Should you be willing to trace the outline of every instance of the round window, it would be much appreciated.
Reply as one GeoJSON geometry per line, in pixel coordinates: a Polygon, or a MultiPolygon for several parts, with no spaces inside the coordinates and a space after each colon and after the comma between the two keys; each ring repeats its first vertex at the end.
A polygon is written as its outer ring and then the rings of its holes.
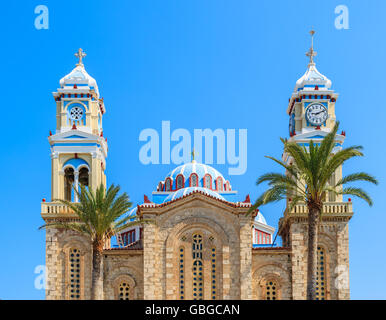
{"type": "Polygon", "coordinates": [[[82,119],[83,115],[83,113],[84,113],[82,108],[77,106],[76,106],[70,109],[70,118],[73,120],[78,120],[82,119]]]}

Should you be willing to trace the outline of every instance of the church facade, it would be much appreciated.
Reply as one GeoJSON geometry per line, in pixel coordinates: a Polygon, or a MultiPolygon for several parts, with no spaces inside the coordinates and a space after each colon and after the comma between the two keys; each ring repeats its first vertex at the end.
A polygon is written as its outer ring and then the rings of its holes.
{"type": "MultiPolygon", "coordinates": [[[[229,180],[213,167],[192,160],[170,171],[162,181],[156,182],[151,199],[147,197],[128,213],[134,219],[152,219],[154,223],[128,228],[117,236],[117,245],[107,244],[104,250],[103,274],[104,282],[103,299],[171,299],[176,300],[265,299],[306,299],[307,257],[307,206],[300,203],[291,210],[285,210],[276,230],[268,224],[259,210],[247,215],[252,204],[248,195],[239,199],[229,180]],[[282,238],[282,247],[273,245],[275,233],[282,238]]],[[[81,184],[94,189],[101,183],[106,184],[105,168],[108,149],[107,141],[103,134],[102,120],[106,110],[104,102],[99,93],[97,83],[86,71],[82,61],[85,53],[80,49],[76,55],[79,61],[75,68],[60,80],[60,87],[53,94],[56,104],[56,132],[49,135],[52,169],[51,198],[78,201],[71,186],[81,184]]],[[[352,203],[332,194],[327,194],[319,229],[317,299],[349,299],[349,241],[348,222],[353,214],[352,203]]],[[[90,299],[92,260],[91,244],[88,239],[72,231],[51,228],[46,230],[47,299],[90,299]]],[[[317,70],[313,58],[315,54],[312,47],[309,52],[310,62],[305,73],[296,83],[287,108],[289,119],[289,139],[305,146],[312,140],[318,144],[335,124],[335,105],[338,95],[331,88],[331,81],[317,70]]],[[[42,200],[41,216],[46,222],[61,221],[77,221],[76,215],[64,205],[54,200],[49,201],[42,200]]],[[[341,149],[345,136],[344,131],[336,139],[336,149],[341,149]]],[[[331,179],[338,179],[342,176],[341,167],[331,179]]],[[[292,159],[283,154],[283,161],[290,163],[292,159]]]]}

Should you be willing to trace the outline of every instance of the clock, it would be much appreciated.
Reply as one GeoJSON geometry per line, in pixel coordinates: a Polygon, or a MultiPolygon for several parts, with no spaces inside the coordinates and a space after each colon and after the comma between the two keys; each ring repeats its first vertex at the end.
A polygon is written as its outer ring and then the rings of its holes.
{"type": "Polygon", "coordinates": [[[83,109],[80,107],[76,106],[70,109],[70,118],[73,120],[79,120],[83,118],[83,113],[84,115],[83,109]]]}
{"type": "Polygon", "coordinates": [[[310,124],[315,126],[319,126],[324,123],[327,119],[328,117],[328,113],[327,109],[323,104],[317,103],[312,103],[314,104],[310,104],[306,110],[305,115],[306,119],[310,124]]]}

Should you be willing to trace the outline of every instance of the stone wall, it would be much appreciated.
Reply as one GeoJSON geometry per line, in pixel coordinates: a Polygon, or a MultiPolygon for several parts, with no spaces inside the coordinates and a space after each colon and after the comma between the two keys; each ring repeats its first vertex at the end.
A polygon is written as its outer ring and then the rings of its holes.
{"type": "MultiPolygon", "coordinates": [[[[326,299],[350,299],[349,286],[349,251],[348,218],[330,217],[332,218],[326,218],[319,222],[318,237],[318,246],[324,249],[326,255],[326,259],[325,263],[326,299]]],[[[283,238],[288,239],[286,244],[290,246],[292,252],[291,263],[292,291],[293,299],[306,299],[307,281],[308,224],[306,218],[292,218],[288,224],[288,228],[283,228],[283,238]]]]}
{"type": "Polygon", "coordinates": [[[143,283],[143,250],[129,250],[120,249],[116,250],[105,250],[104,255],[104,300],[115,300],[119,299],[118,294],[119,285],[123,282],[128,283],[130,287],[130,293],[129,300],[141,300],[144,298],[143,291],[144,286],[143,283]]]}
{"type": "Polygon", "coordinates": [[[265,293],[265,289],[267,282],[272,281],[276,282],[277,292],[276,299],[288,300],[292,298],[291,273],[291,251],[287,248],[279,248],[273,247],[271,248],[263,248],[253,249],[252,254],[252,299],[257,300],[261,300],[266,299],[265,293]]]}
{"type": "MultiPolygon", "coordinates": [[[[144,211],[143,215],[144,219],[154,219],[154,223],[145,225],[144,230],[144,299],[178,299],[178,249],[182,244],[188,249],[192,246],[188,238],[195,232],[200,232],[204,235],[206,248],[211,245],[207,240],[211,237],[217,242],[217,247],[221,249],[218,256],[222,260],[217,263],[220,267],[216,276],[221,278],[217,283],[221,285],[216,296],[220,299],[241,299],[241,287],[243,287],[243,298],[247,299],[251,298],[250,272],[251,260],[251,225],[252,217],[244,218],[240,215],[235,214],[228,208],[221,208],[205,201],[192,200],[180,206],[172,208],[160,214],[160,209],[156,209],[152,212],[144,211]]],[[[210,272],[205,266],[204,260],[204,283],[211,283],[209,278],[210,272]]],[[[205,299],[210,299],[209,286],[203,290],[205,299]]],[[[186,254],[186,265],[190,266],[192,262],[189,254],[186,254]]],[[[191,292],[189,286],[190,282],[187,278],[187,292],[191,292]]],[[[187,294],[186,299],[192,298],[187,294]]]]}
{"type": "MultiPolygon", "coordinates": [[[[104,251],[104,299],[118,299],[118,285],[124,281],[130,286],[130,299],[177,299],[181,298],[179,271],[179,249],[185,247],[184,266],[184,299],[192,299],[192,265],[192,238],[194,234],[201,234],[203,241],[203,299],[212,299],[214,294],[216,299],[266,299],[264,287],[269,279],[277,283],[278,299],[306,299],[307,261],[307,219],[303,216],[282,218],[279,224],[279,233],[282,237],[285,248],[266,248],[252,249],[252,217],[244,215],[247,209],[231,207],[216,200],[199,196],[181,200],[178,205],[154,208],[144,212],[142,216],[146,219],[153,219],[153,223],[145,224],[143,232],[143,249],[108,249],[104,251]],[[215,269],[212,262],[212,248],[215,248],[215,269]],[[211,287],[215,275],[216,289],[211,287]]],[[[51,228],[46,230],[47,299],[69,299],[70,273],[69,253],[72,247],[80,250],[81,277],[80,286],[80,299],[90,299],[91,293],[92,257],[91,244],[87,238],[72,231],[51,228]]],[[[326,299],[349,299],[349,251],[348,216],[330,216],[320,221],[317,244],[325,250],[326,299]]]]}
{"type": "Polygon", "coordinates": [[[59,230],[55,228],[50,228],[46,230],[46,255],[47,277],[46,299],[51,300],[57,300],[70,299],[69,292],[70,281],[69,280],[69,251],[71,248],[75,248],[79,249],[81,254],[80,263],[81,267],[80,292],[81,299],[90,299],[92,262],[91,251],[91,245],[88,239],[75,232],[67,230],[59,230]]]}

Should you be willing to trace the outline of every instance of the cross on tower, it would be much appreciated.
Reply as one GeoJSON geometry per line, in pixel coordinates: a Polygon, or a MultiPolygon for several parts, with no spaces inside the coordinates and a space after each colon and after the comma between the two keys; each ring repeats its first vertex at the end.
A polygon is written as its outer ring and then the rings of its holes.
{"type": "Polygon", "coordinates": [[[311,46],[309,50],[306,54],[310,59],[309,65],[314,65],[314,61],[313,58],[318,54],[316,53],[318,52],[314,51],[313,46],[313,40],[315,32],[313,29],[310,31],[311,39],[311,46]]]}
{"type": "Polygon", "coordinates": [[[195,154],[196,156],[194,149],[193,149],[191,153],[192,157],[192,161],[196,160],[195,159],[195,154]]]}
{"type": "Polygon", "coordinates": [[[75,65],[79,66],[83,66],[82,57],[83,59],[86,55],[86,54],[80,47],[77,52],[76,51],[75,55],[79,60],[79,62],[75,65]]]}

